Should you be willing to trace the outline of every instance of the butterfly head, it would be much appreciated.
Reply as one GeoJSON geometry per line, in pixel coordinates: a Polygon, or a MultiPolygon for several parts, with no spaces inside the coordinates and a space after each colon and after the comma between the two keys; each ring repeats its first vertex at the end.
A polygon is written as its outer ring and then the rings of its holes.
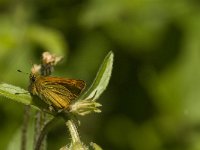
{"type": "Polygon", "coordinates": [[[32,74],[32,73],[29,75],[30,83],[34,83],[36,80],[38,75],[36,74],[32,74]]]}

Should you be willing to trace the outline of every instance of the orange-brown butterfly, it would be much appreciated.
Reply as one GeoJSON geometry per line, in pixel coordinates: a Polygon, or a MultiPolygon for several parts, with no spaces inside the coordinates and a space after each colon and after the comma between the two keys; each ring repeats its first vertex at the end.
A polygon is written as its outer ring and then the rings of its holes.
{"type": "Polygon", "coordinates": [[[71,101],[76,99],[84,89],[86,85],[86,84],[83,80],[69,79],[57,77],[53,77],[40,75],[36,73],[31,73],[30,76],[30,84],[28,89],[31,94],[31,95],[35,95],[37,96],[50,106],[51,106],[55,109],[68,109],[71,101]]]}

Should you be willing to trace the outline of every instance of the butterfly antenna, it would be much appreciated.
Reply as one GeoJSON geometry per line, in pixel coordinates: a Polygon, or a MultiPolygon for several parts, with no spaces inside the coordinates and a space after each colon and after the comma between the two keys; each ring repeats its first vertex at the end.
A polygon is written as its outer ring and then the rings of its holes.
{"type": "Polygon", "coordinates": [[[30,73],[26,73],[18,69],[17,71],[21,73],[27,74],[28,75],[30,73]]]}

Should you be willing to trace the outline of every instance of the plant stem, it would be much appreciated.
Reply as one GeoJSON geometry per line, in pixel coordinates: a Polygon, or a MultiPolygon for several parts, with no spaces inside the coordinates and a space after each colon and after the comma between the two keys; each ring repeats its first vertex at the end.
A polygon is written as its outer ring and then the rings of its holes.
{"type": "Polygon", "coordinates": [[[59,118],[55,117],[53,118],[45,124],[38,137],[36,142],[34,150],[40,150],[42,143],[44,139],[48,132],[52,127],[53,126],[55,125],[57,121],[55,121],[59,118]]]}
{"type": "Polygon", "coordinates": [[[27,132],[30,116],[30,106],[26,105],[24,108],[24,113],[23,122],[22,129],[21,144],[21,150],[26,150],[27,138],[27,132]]]}
{"type": "Polygon", "coordinates": [[[36,149],[36,144],[39,138],[39,136],[41,133],[41,131],[44,125],[43,126],[42,116],[42,112],[38,111],[36,111],[35,116],[35,122],[34,137],[34,145],[36,149]]]}
{"type": "Polygon", "coordinates": [[[76,126],[73,120],[68,120],[66,123],[66,125],[68,128],[69,129],[72,140],[73,143],[80,142],[81,142],[80,139],[76,126]]]}

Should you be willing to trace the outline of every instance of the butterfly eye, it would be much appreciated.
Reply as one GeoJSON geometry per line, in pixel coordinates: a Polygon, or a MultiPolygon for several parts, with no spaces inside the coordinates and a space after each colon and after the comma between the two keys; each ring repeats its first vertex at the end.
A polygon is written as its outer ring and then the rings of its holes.
{"type": "Polygon", "coordinates": [[[31,80],[34,82],[35,81],[35,77],[33,76],[31,80]]]}
{"type": "Polygon", "coordinates": [[[31,82],[35,82],[36,78],[34,75],[31,75],[30,78],[31,82]]]}

